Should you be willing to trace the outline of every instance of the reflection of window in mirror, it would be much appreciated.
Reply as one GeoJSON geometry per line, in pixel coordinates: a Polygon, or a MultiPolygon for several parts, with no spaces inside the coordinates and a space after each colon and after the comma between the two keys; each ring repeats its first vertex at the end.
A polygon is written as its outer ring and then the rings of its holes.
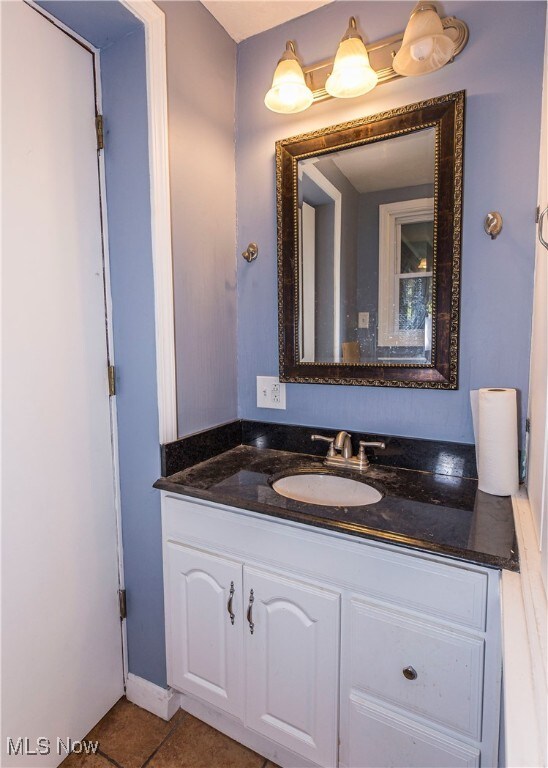
{"type": "Polygon", "coordinates": [[[434,198],[421,198],[379,205],[379,300],[378,347],[386,348],[385,358],[402,360],[408,357],[416,361],[418,355],[429,362],[431,353],[433,252],[434,246],[434,198]]]}

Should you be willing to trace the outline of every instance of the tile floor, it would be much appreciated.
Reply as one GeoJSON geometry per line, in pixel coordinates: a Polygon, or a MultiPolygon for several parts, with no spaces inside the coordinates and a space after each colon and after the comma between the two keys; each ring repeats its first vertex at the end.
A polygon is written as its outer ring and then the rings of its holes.
{"type": "Polygon", "coordinates": [[[236,742],[181,710],[168,723],[122,698],[88,734],[85,740],[100,741],[96,755],[79,755],[72,753],[61,763],[61,768],[166,768],[279,768],[263,757],[236,742]]]}

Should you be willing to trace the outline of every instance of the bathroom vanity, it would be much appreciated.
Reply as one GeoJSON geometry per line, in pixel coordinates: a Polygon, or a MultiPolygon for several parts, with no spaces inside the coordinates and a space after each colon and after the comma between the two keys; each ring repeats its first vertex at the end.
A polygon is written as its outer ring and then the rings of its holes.
{"type": "MultiPolygon", "coordinates": [[[[276,478],[305,471],[326,473],[322,457],[242,445],[160,480],[162,506],[168,683],[182,694],[182,707],[282,766],[320,765],[353,768],[497,765],[501,685],[500,568],[518,569],[510,501],[477,493],[475,479],[417,471],[374,463],[362,479],[382,491],[381,501],[364,507],[333,507],[299,502],[278,495],[271,487],[276,478]]],[[[341,473],[359,479],[359,473],[341,473]]]]}

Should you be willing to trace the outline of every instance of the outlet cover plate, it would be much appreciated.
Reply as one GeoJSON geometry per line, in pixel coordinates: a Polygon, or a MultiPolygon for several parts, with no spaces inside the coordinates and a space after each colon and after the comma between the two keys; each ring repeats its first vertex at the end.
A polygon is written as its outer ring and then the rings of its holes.
{"type": "Polygon", "coordinates": [[[358,315],[358,327],[361,328],[368,329],[369,327],[369,312],[359,312],[358,315]]]}
{"type": "Polygon", "coordinates": [[[278,377],[264,376],[257,376],[257,408],[286,409],[286,385],[280,382],[278,377]]]}

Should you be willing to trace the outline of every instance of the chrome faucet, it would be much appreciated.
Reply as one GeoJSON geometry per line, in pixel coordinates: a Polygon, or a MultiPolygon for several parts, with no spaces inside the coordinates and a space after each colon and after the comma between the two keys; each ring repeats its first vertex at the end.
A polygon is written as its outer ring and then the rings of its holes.
{"type": "Polygon", "coordinates": [[[369,467],[370,463],[365,453],[365,447],[371,447],[385,449],[385,443],[380,441],[359,441],[359,453],[355,456],[352,455],[352,448],[351,435],[345,431],[341,431],[333,438],[315,434],[310,437],[314,441],[319,440],[324,441],[329,443],[329,448],[324,463],[329,466],[342,466],[363,471],[369,467]]]}

